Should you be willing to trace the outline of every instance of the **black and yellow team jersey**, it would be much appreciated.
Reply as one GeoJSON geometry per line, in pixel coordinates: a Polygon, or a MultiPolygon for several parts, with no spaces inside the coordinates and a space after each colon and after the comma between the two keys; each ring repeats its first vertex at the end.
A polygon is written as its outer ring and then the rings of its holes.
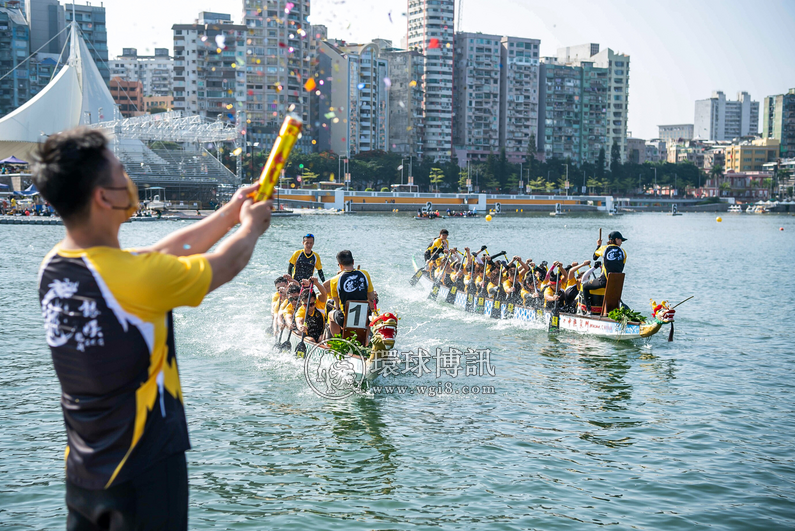
{"type": "Polygon", "coordinates": [[[281,297],[279,292],[277,290],[277,292],[273,294],[272,299],[271,306],[271,310],[272,314],[276,314],[278,311],[281,304],[281,300],[280,299],[281,297]]]}
{"type": "MultiPolygon", "coordinates": [[[[555,304],[554,300],[551,302],[545,299],[547,296],[552,297],[554,296],[556,292],[555,288],[550,285],[545,288],[543,292],[544,296],[544,308],[553,308],[555,304]]],[[[562,301],[558,300],[558,306],[560,307],[562,301]]]]}
{"type": "Polygon", "coordinates": [[[76,251],[64,250],[57,246],[44,259],[39,274],[39,295],[45,323],[46,337],[62,392],[61,403],[67,431],[66,470],[69,481],[83,488],[97,490],[123,483],[157,461],[190,448],[183,398],[177,364],[171,309],[182,306],[198,306],[208,291],[212,277],[210,265],[203,256],[176,257],[157,253],[140,254],[107,247],[97,247],[76,251]]]}
{"type": "Polygon", "coordinates": [[[306,312],[308,310],[303,305],[298,308],[296,315],[296,320],[301,319],[307,327],[307,335],[317,341],[318,341],[323,332],[325,325],[325,314],[317,306],[307,318],[306,312]]]}
{"type": "Polygon", "coordinates": [[[602,270],[606,276],[609,273],[616,272],[620,273],[623,272],[627,257],[626,251],[618,245],[608,244],[599,248],[594,252],[593,259],[596,260],[600,257],[602,257],[602,270]]]}
{"type": "MultiPolygon", "coordinates": [[[[302,249],[295,252],[290,258],[289,263],[294,270],[289,272],[295,280],[300,281],[304,279],[308,279],[312,277],[316,268],[319,272],[322,268],[320,257],[314,251],[307,256],[303,249],[302,249]]],[[[325,279],[321,278],[321,282],[325,279]]]]}
{"type": "Polygon", "coordinates": [[[434,240],[432,244],[428,247],[427,251],[429,251],[431,256],[436,252],[440,250],[447,250],[449,245],[447,240],[440,237],[434,240]]]}
{"type": "Polygon", "coordinates": [[[374,291],[373,285],[368,272],[364,270],[354,270],[352,271],[344,271],[339,274],[330,280],[330,288],[329,295],[332,299],[339,298],[340,302],[340,310],[344,311],[346,301],[350,300],[357,301],[364,301],[368,300],[368,295],[374,291]]]}

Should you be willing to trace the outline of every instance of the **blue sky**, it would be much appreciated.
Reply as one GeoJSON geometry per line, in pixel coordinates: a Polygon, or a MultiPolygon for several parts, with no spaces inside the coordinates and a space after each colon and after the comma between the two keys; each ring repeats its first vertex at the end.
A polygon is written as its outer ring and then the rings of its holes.
{"type": "MultiPolygon", "coordinates": [[[[560,0],[556,2],[529,0],[464,0],[462,30],[541,39],[541,55],[555,55],[558,47],[593,42],[631,56],[629,126],[633,136],[647,139],[656,136],[658,124],[693,123],[694,100],[709,97],[713,90],[723,90],[731,100],[743,89],[762,104],[765,96],[783,93],[795,85],[795,0],[758,0],[753,2],[732,0],[669,0],[654,2],[639,0],[560,0]]],[[[201,10],[227,12],[239,23],[242,12],[242,0],[136,0],[106,0],[110,54],[117,55],[123,47],[137,47],[142,54],[155,47],[172,47],[171,24],[192,22],[201,10]]],[[[312,23],[328,25],[330,36],[351,41],[365,41],[378,37],[392,39],[397,46],[406,32],[406,0],[313,0],[312,23]]]]}

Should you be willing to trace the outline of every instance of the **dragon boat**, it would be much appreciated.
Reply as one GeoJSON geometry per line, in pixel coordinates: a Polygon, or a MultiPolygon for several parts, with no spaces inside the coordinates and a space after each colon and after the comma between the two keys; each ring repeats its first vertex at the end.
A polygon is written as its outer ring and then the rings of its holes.
{"type": "MultiPolygon", "coordinates": [[[[648,322],[631,321],[623,322],[614,320],[604,316],[591,316],[562,312],[555,316],[552,311],[512,303],[508,301],[502,301],[467,293],[463,290],[434,283],[427,272],[423,270],[415,285],[428,293],[428,298],[442,305],[452,306],[465,311],[469,308],[472,312],[489,318],[504,319],[520,323],[528,323],[548,327],[552,318],[559,318],[559,329],[583,334],[618,340],[631,340],[650,337],[658,333],[665,324],[671,324],[672,333],[675,310],[669,307],[666,301],[660,304],[652,302],[653,316],[648,322]]],[[[414,256],[413,261],[415,276],[419,275],[421,269],[417,264],[417,260],[414,256]]]]}
{"type": "MultiPolygon", "coordinates": [[[[386,356],[393,347],[397,333],[398,317],[392,313],[374,313],[370,318],[370,322],[365,335],[364,346],[355,342],[347,343],[348,347],[342,349],[336,342],[341,338],[331,338],[317,343],[294,330],[288,335],[281,333],[276,346],[289,351],[298,358],[310,356],[318,360],[317,366],[318,378],[341,378],[346,374],[355,381],[372,380],[378,375],[379,360],[386,356]]],[[[352,330],[344,329],[341,337],[352,338],[356,335],[352,330]]]]}

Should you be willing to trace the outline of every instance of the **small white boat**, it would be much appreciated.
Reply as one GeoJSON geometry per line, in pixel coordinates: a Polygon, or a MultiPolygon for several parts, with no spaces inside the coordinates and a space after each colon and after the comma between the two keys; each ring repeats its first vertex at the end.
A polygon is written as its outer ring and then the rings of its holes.
{"type": "Polygon", "coordinates": [[[727,211],[727,212],[732,213],[743,213],[742,206],[738,204],[732,204],[734,205],[730,205],[727,211]]]}
{"type": "Polygon", "coordinates": [[[555,206],[555,211],[550,213],[550,216],[565,216],[566,214],[567,213],[562,210],[562,206],[560,203],[556,203],[555,206]]]}

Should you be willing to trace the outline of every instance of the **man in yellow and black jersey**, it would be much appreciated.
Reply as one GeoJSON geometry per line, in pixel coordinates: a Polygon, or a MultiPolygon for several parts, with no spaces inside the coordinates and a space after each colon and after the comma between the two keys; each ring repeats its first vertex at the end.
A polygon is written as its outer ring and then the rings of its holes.
{"type": "Polygon", "coordinates": [[[39,274],[39,296],[45,324],[46,336],[61,389],[61,405],[66,427],[67,443],[65,454],[67,529],[188,529],[188,480],[185,453],[190,447],[183,397],[176,357],[172,309],[182,306],[198,306],[207,294],[234,278],[247,265],[258,239],[269,227],[271,202],[254,203],[246,197],[257,190],[256,184],[239,190],[232,201],[207,218],[174,233],[148,248],[123,251],[119,241],[119,229],[137,210],[138,190],[108,146],[108,139],[101,131],[81,128],[49,136],[39,149],[33,169],[35,186],[63,219],[67,235],[44,257],[39,274]],[[241,227],[209,254],[209,250],[239,223],[241,227]]]}
{"type": "Polygon", "coordinates": [[[317,270],[322,283],[325,279],[319,255],[312,250],[315,239],[313,234],[308,234],[303,237],[303,249],[298,250],[291,256],[288,266],[288,274],[292,276],[298,282],[313,276],[315,270],[317,270]]]}
{"type": "Polygon", "coordinates": [[[587,312],[591,314],[591,291],[607,287],[607,275],[614,272],[621,273],[624,269],[627,257],[626,251],[620,247],[624,241],[627,241],[619,231],[613,231],[608,236],[608,244],[603,247],[601,238],[597,242],[597,248],[593,256],[594,262],[602,257],[602,269],[601,276],[582,285],[582,289],[587,312]]]}
{"type": "Polygon", "coordinates": [[[369,301],[370,310],[374,310],[373,305],[378,298],[368,272],[354,267],[354,261],[351,251],[343,250],[338,253],[336,258],[341,272],[327,282],[329,297],[334,301],[336,309],[331,311],[328,316],[329,329],[332,336],[341,333],[345,320],[345,305],[347,301],[369,301]]]}
{"type": "Polygon", "coordinates": [[[447,229],[442,229],[440,232],[439,237],[434,240],[425,252],[425,261],[434,260],[440,255],[449,249],[449,244],[448,239],[449,233],[447,229]]]}

